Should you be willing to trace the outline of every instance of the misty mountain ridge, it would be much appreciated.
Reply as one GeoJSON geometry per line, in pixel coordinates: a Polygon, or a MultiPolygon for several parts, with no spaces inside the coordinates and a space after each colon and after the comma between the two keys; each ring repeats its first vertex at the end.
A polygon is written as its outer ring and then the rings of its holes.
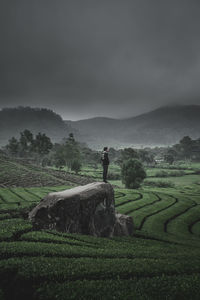
{"type": "Polygon", "coordinates": [[[37,134],[39,132],[44,133],[51,138],[53,142],[60,142],[64,137],[68,137],[69,134],[72,130],[69,125],[66,124],[61,117],[61,116],[49,109],[43,108],[19,107],[14,108],[3,108],[0,112],[0,145],[2,146],[6,145],[9,139],[13,136],[17,138],[20,136],[20,132],[24,131],[26,129],[30,130],[33,134],[37,134]]]}
{"type": "Polygon", "coordinates": [[[15,108],[5,108],[0,111],[0,146],[4,146],[12,136],[18,138],[21,132],[28,128],[34,134],[40,132],[45,133],[51,138],[53,142],[61,142],[62,139],[68,137],[69,133],[73,132],[76,140],[87,143],[91,148],[100,149],[105,145],[112,147],[121,148],[131,146],[135,147],[148,146],[162,146],[175,144],[184,136],[188,135],[195,139],[200,138],[200,106],[196,105],[179,106],[172,106],[162,107],[152,111],[134,117],[123,119],[117,119],[105,117],[98,117],[76,121],[63,121],[62,117],[51,110],[44,108],[19,107],[15,108]]]}
{"type": "Polygon", "coordinates": [[[171,145],[176,143],[184,136],[188,135],[195,139],[200,138],[200,105],[173,105],[156,109],[147,113],[142,114],[138,116],[124,119],[118,119],[99,117],[76,121],[67,121],[65,122],[79,131],[79,139],[85,141],[90,147],[101,147],[105,145],[121,147],[128,145],[143,146],[171,145]]]}

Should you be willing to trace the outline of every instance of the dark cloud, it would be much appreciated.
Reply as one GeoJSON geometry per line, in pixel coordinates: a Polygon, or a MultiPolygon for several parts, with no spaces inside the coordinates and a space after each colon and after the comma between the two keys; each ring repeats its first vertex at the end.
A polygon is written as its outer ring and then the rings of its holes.
{"type": "Polygon", "coordinates": [[[22,105],[49,107],[62,114],[63,118],[74,119],[100,115],[116,117],[123,117],[135,115],[163,105],[175,103],[185,103],[200,104],[200,87],[199,83],[200,73],[200,2],[196,0],[112,0],[91,1],[71,0],[24,0],[12,1],[2,0],[0,10],[1,30],[0,65],[0,107],[22,105]]]}

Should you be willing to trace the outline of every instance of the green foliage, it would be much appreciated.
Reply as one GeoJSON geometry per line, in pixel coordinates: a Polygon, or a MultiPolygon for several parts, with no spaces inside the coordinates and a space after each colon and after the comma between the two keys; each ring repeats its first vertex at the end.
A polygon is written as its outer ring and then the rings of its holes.
{"type": "Polygon", "coordinates": [[[24,131],[20,133],[20,137],[19,142],[21,149],[22,152],[31,151],[33,146],[33,135],[29,130],[25,129],[24,131]]]}
{"type": "Polygon", "coordinates": [[[164,161],[170,164],[171,164],[174,162],[174,158],[173,155],[169,154],[166,154],[164,157],[164,161]]]}
{"type": "Polygon", "coordinates": [[[139,161],[135,159],[130,159],[128,160],[123,162],[122,169],[122,182],[125,183],[126,188],[139,188],[139,187],[143,180],[146,176],[146,173],[140,161],[139,161]]]}
{"type": "Polygon", "coordinates": [[[6,144],[6,148],[9,154],[22,157],[33,156],[33,154],[38,154],[41,156],[43,156],[49,153],[49,152],[53,146],[49,137],[47,137],[45,133],[41,134],[40,132],[36,135],[34,140],[33,133],[26,129],[24,131],[20,133],[20,137],[19,141],[13,137],[9,142],[7,146],[6,144]]]}
{"type": "Polygon", "coordinates": [[[53,145],[51,142],[50,138],[45,135],[47,134],[42,134],[39,132],[36,136],[34,141],[33,144],[33,148],[34,152],[39,153],[37,154],[43,155],[48,154],[51,149],[53,145]]]}
{"type": "Polygon", "coordinates": [[[154,176],[157,177],[168,177],[169,175],[169,173],[163,170],[156,172],[154,176]]]}
{"type": "Polygon", "coordinates": [[[54,142],[61,141],[64,136],[69,133],[70,127],[62,120],[61,116],[49,109],[42,108],[20,107],[14,108],[4,108],[0,110],[0,120],[1,136],[0,145],[2,146],[6,145],[8,139],[14,136],[19,139],[19,133],[25,129],[27,129],[33,133],[34,135],[40,132],[44,133],[48,136],[54,139],[54,142]]]}
{"type": "Polygon", "coordinates": [[[95,299],[100,300],[105,299],[109,300],[116,299],[122,299],[126,300],[133,299],[141,299],[158,300],[169,299],[174,300],[181,299],[186,300],[191,299],[198,300],[198,295],[200,280],[199,275],[193,274],[195,275],[169,276],[164,275],[151,278],[127,279],[123,279],[97,280],[85,280],[83,281],[79,280],[71,282],[59,283],[50,284],[46,282],[35,292],[39,300],[55,299],[59,296],[59,300],[65,300],[67,295],[67,299],[93,299],[95,294],[95,299]]]}
{"type": "Polygon", "coordinates": [[[81,166],[82,166],[80,161],[77,159],[75,160],[73,160],[71,165],[71,169],[73,172],[74,170],[76,174],[81,170],[81,166]]]}
{"type": "Polygon", "coordinates": [[[74,139],[70,138],[62,145],[57,145],[56,150],[55,148],[54,159],[55,165],[58,167],[62,167],[66,164],[69,170],[70,168],[71,170],[73,161],[77,161],[81,162],[81,157],[80,148],[78,144],[79,143],[76,143],[74,139]]]}
{"type": "Polygon", "coordinates": [[[10,155],[16,156],[19,152],[19,148],[20,146],[18,140],[14,137],[12,137],[9,141],[9,142],[6,147],[7,150],[10,155]]]}
{"type": "Polygon", "coordinates": [[[66,163],[64,157],[63,158],[62,153],[58,152],[56,154],[55,152],[54,161],[55,167],[61,169],[65,166],[66,163]]]}
{"type": "Polygon", "coordinates": [[[120,156],[118,160],[118,162],[121,166],[125,160],[126,161],[130,159],[138,159],[139,157],[138,153],[137,152],[137,151],[132,148],[126,148],[122,150],[121,151],[120,156]]]}
{"type": "Polygon", "coordinates": [[[3,220],[11,218],[11,217],[9,213],[0,213],[0,220],[3,220]]]}
{"type": "Polygon", "coordinates": [[[154,156],[151,152],[144,149],[140,149],[139,151],[138,149],[138,155],[140,160],[144,163],[148,165],[155,164],[154,157],[154,156]]]}
{"type": "Polygon", "coordinates": [[[163,181],[159,180],[161,181],[157,180],[158,181],[145,180],[144,184],[150,186],[165,188],[171,188],[175,187],[175,184],[173,182],[169,181],[163,181]]]}
{"type": "Polygon", "coordinates": [[[184,176],[185,174],[185,172],[181,170],[171,171],[173,172],[167,172],[163,170],[156,172],[154,176],[157,177],[172,177],[170,176],[175,177],[184,176]]]}
{"type": "MultiPolygon", "coordinates": [[[[197,182],[198,175],[190,174],[191,170],[183,170],[190,175],[185,176],[175,169],[171,172],[169,167],[164,171],[168,174],[177,173],[171,180],[181,180],[182,188],[161,188],[143,185],[141,189],[135,190],[120,188],[115,188],[115,204],[117,212],[127,214],[133,217],[135,228],[134,237],[115,237],[111,239],[57,232],[53,230],[33,231],[32,226],[28,221],[21,218],[18,203],[22,206],[34,205],[50,191],[63,190],[68,187],[62,186],[22,188],[0,188],[0,230],[1,234],[0,253],[0,275],[1,279],[0,288],[5,299],[28,299],[33,300],[66,299],[152,299],[173,299],[199,299],[200,287],[200,260],[199,256],[200,238],[200,224],[199,220],[200,210],[200,185],[191,183],[194,177],[197,182]]],[[[81,174],[90,172],[97,180],[102,169],[82,168],[81,174]]],[[[117,174],[120,169],[111,164],[112,173],[117,174]]],[[[150,169],[149,174],[154,177],[158,169],[150,169]]],[[[197,164],[191,166],[185,164],[184,168],[197,168],[197,164]]],[[[1,170],[1,172],[9,169],[6,163],[1,170]]],[[[159,182],[158,178],[153,178],[152,181],[159,182]]],[[[17,169],[16,164],[12,168],[17,169]]],[[[21,173],[26,171],[22,168],[21,173]]]]}
{"type": "MultiPolygon", "coordinates": [[[[3,186],[19,186],[23,187],[36,186],[47,186],[58,185],[66,183],[66,179],[63,178],[54,172],[49,170],[44,170],[42,167],[38,166],[34,166],[34,167],[30,164],[26,162],[20,160],[16,160],[8,158],[4,159],[2,159],[0,163],[0,184],[3,186]]],[[[14,197],[13,195],[11,198],[14,197]]]]}
{"type": "Polygon", "coordinates": [[[1,221],[0,222],[0,241],[13,239],[12,238],[17,234],[21,234],[23,232],[28,231],[33,228],[32,227],[32,226],[29,222],[22,219],[17,219],[19,218],[14,219],[13,217],[13,219],[9,219],[1,221]]]}
{"type": "Polygon", "coordinates": [[[121,175],[117,173],[109,172],[107,178],[109,180],[120,180],[121,179],[121,175]]]}
{"type": "Polygon", "coordinates": [[[193,140],[188,136],[186,136],[182,138],[179,143],[173,146],[172,150],[176,151],[177,157],[179,160],[186,159],[192,160],[195,161],[200,161],[200,139],[194,140],[193,140]]]}

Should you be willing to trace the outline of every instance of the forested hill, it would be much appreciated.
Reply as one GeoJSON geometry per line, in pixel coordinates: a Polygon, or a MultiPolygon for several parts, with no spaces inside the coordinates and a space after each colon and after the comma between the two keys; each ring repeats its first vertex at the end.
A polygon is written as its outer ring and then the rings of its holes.
{"type": "Polygon", "coordinates": [[[42,108],[19,107],[17,108],[5,108],[0,111],[0,146],[4,146],[10,138],[14,136],[19,138],[20,133],[26,129],[29,129],[32,133],[36,134],[39,132],[45,133],[51,138],[53,142],[59,142],[62,138],[67,137],[69,133],[72,130],[69,125],[65,124],[65,123],[59,115],[48,109],[42,108]]]}
{"type": "Polygon", "coordinates": [[[164,145],[173,144],[179,141],[184,136],[189,135],[190,137],[195,139],[200,138],[200,106],[196,105],[188,105],[186,106],[173,106],[163,107],[147,113],[134,117],[126,119],[96,118],[70,122],[65,122],[78,130],[83,138],[90,146],[107,144],[110,146],[125,146],[126,144],[139,145],[164,145]]]}

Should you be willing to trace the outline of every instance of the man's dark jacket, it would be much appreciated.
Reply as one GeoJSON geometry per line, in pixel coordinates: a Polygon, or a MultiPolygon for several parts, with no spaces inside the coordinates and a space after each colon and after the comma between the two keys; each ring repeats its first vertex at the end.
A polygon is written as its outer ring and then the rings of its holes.
{"type": "Polygon", "coordinates": [[[102,154],[101,160],[103,165],[109,165],[108,151],[107,153],[107,151],[103,151],[102,154]]]}

